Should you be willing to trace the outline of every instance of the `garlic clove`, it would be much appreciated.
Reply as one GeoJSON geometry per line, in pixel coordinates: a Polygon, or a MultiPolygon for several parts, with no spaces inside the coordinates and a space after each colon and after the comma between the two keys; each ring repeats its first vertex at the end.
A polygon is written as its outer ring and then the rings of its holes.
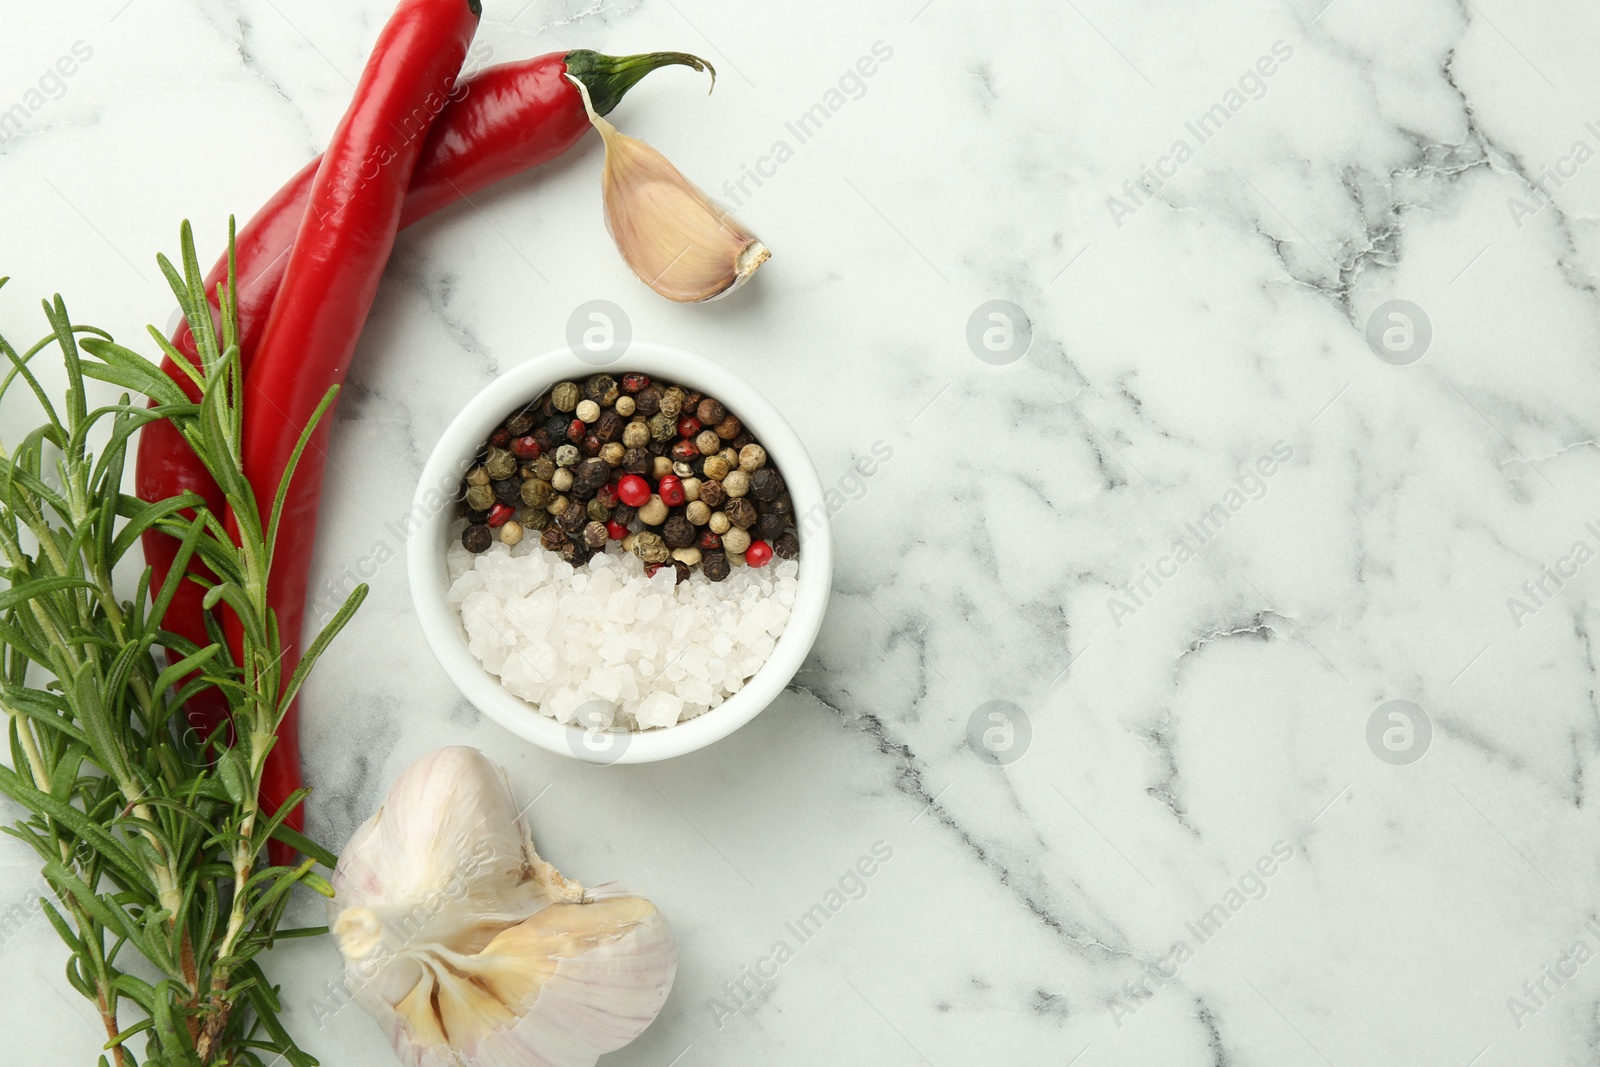
{"type": "Polygon", "coordinates": [[[666,921],[649,901],[610,888],[589,892],[538,857],[502,769],[473,749],[453,747],[419,761],[400,776],[380,811],[357,831],[335,870],[331,919],[354,998],[383,1025],[400,1060],[415,1067],[593,1067],[598,1057],[633,1040],[656,1018],[672,986],[678,955],[666,921]]]}
{"type": "Polygon", "coordinates": [[[576,79],[570,79],[578,86],[591,122],[601,134],[605,147],[603,190],[607,227],[626,263],[643,282],[662,295],[677,302],[701,302],[723,296],[745,283],[772,253],[723,209],[716,205],[659,152],[637,139],[622,134],[591,107],[586,87],[576,79]]]}

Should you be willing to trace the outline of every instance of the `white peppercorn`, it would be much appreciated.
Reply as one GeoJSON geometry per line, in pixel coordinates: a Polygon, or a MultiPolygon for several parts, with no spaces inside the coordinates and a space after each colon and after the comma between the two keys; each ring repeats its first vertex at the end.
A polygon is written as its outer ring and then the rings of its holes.
{"type": "Polygon", "coordinates": [[[732,524],[725,512],[717,511],[711,514],[707,524],[710,531],[719,535],[725,535],[730,529],[732,524]]]}
{"type": "Polygon", "coordinates": [[[523,539],[524,529],[516,520],[507,520],[499,529],[499,539],[508,546],[515,545],[523,539]]]}
{"type": "Polygon", "coordinates": [[[695,444],[702,456],[708,456],[716,454],[721,450],[722,440],[714,430],[703,430],[695,437],[695,444]]]}
{"type": "Polygon", "coordinates": [[[748,474],[742,470],[732,470],[722,482],[725,491],[730,498],[737,498],[742,497],[749,491],[750,485],[748,474]]]}
{"type": "Polygon", "coordinates": [[[685,516],[693,525],[702,526],[707,524],[711,516],[711,508],[701,500],[695,500],[688,503],[685,509],[685,516]]]}
{"type": "Polygon", "coordinates": [[[704,462],[703,471],[706,478],[711,480],[720,481],[728,475],[730,469],[729,464],[719,455],[713,455],[706,458],[704,462]]]}
{"type": "Polygon", "coordinates": [[[595,401],[586,399],[576,404],[574,413],[576,418],[587,424],[595,422],[600,416],[600,407],[595,401]]]}
{"type": "Polygon", "coordinates": [[[675,549],[672,553],[672,559],[685,564],[690,567],[696,566],[701,562],[702,554],[699,548],[691,546],[675,549]]]}
{"type": "Polygon", "coordinates": [[[668,507],[657,494],[652,494],[647,502],[639,508],[638,515],[639,520],[648,525],[658,525],[665,521],[669,511],[668,507]]]}
{"type": "Polygon", "coordinates": [[[555,471],[550,484],[558,492],[565,493],[572,489],[574,478],[572,467],[563,466],[555,471]]]}
{"type": "Polygon", "coordinates": [[[754,442],[743,447],[738,454],[738,467],[747,473],[753,472],[764,467],[767,461],[767,454],[762,446],[754,442]]]}
{"type": "Polygon", "coordinates": [[[689,477],[682,480],[682,485],[684,492],[686,501],[691,502],[699,501],[700,497],[701,479],[693,477],[689,477]]]}
{"type": "Polygon", "coordinates": [[[619,415],[626,417],[633,415],[636,409],[635,401],[633,397],[628,395],[622,395],[617,398],[614,409],[619,415]]]}
{"type": "Polygon", "coordinates": [[[666,456],[655,456],[652,460],[652,469],[653,477],[657,480],[672,473],[672,460],[666,456]]]}
{"type": "Polygon", "coordinates": [[[737,556],[742,558],[742,554],[747,550],[751,542],[751,538],[745,530],[734,525],[722,534],[724,550],[732,557],[737,556]]]}

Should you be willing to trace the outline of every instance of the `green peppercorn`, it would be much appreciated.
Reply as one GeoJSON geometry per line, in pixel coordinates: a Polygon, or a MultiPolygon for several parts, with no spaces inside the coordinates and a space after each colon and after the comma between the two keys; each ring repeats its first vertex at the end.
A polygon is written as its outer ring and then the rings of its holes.
{"type": "Polygon", "coordinates": [[[599,521],[591,521],[584,526],[582,532],[582,540],[586,547],[593,549],[600,549],[604,547],[608,538],[608,534],[605,525],[599,521]]]}
{"type": "Polygon", "coordinates": [[[577,384],[566,380],[554,386],[551,392],[551,404],[558,411],[566,413],[573,412],[582,398],[581,392],[577,384]]]}
{"type": "Polygon", "coordinates": [[[791,532],[786,532],[775,539],[772,543],[775,554],[782,559],[792,559],[797,557],[799,553],[799,542],[797,536],[791,532]]]}
{"type": "Polygon", "coordinates": [[[658,442],[671,441],[676,435],[676,425],[673,419],[663,411],[650,418],[648,424],[651,439],[658,442]]]}
{"type": "Polygon", "coordinates": [[[571,443],[559,446],[556,451],[555,461],[558,467],[568,467],[576,465],[581,457],[579,449],[571,443]]]}
{"type": "Polygon", "coordinates": [[[493,489],[490,485],[473,485],[467,490],[466,501],[469,507],[475,511],[486,511],[493,507],[495,500],[495,495],[493,489]]]}
{"type": "Polygon", "coordinates": [[[542,531],[550,524],[551,517],[544,507],[525,507],[518,510],[517,521],[527,530],[542,531]]]}
{"type": "Polygon", "coordinates": [[[486,485],[490,483],[491,479],[486,469],[482,466],[474,466],[467,474],[465,480],[469,486],[478,485],[486,485]]]}
{"type": "Polygon", "coordinates": [[[714,582],[721,582],[729,576],[731,568],[726,554],[721,551],[711,551],[703,554],[701,567],[708,579],[714,582]]]}
{"type": "Polygon", "coordinates": [[[597,497],[586,502],[586,510],[589,518],[595,522],[604,523],[610,518],[611,510],[613,510],[597,497]]]}
{"type": "Polygon", "coordinates": [[[749,493],[757,499],[770,502],[778,498],[784,492],[784,482],[778,471],[770,467],[764,467],[749,474],[749,493]]]}
{"type": "Polygon", "coordinates": [[[572,488],[574,480],[573,468],[568,467],[561,467],[555,471],[551,483],[557,492],[569,492],[572,488]]]}
{"type": "Polygon", "coordinates": [[[717,480],[708,480],[703,482],[700,488],[700,499],[713,509],[720,507],[727,501],[727,495],[723,483],[717,480]]]}
{"type": "Polygon", "coordinates": [[[663,527],[661,535],[663,540],[669,548],[685,548],[692,544],[696,537],[696,532],[692,523],[682,515],[668,517],[663,527]]]}
{"type": "Polygon", "coordinates": [[[634,553],[645,563],[660,563],[666,561],[670,555],[670,551],[661,537],[655,533],[644,532],[637,535],[633,549],[634,553]]]}
{"type": "Polygon", "coordinates": [[[764,448],[758,444],[753,443],[743,446],[738,452],[737,466],[742,470],[749,473],[764,467],[767,461],[767,456],[764,448]]]}
{"type": "Polygon", "coordinates": [[[745,498],[737,498],[728,502],[724,510],[733,526],[741,530],[747,530],[755,524],[759,517],[753,502],[745,498]]]}
{"type": "Polygon", "coordinates": [[[523,503],[531,507],[541,507],[548,502],[554,491],[552,483],[541,479],[533,478],[524,481],[520,488],[520,495],[523,503]]]}
{"type": "Polygon", "coordinates": [[[509,477],[517,471],[517,458],[510,450],[491,448],[484,468],[492,481],[509,477]]]}
{"type": "Polygon", "coordinates": [[[493,534],[490,528],[485,524],[473,524],[466,527],[461,538],[463,546],[470,552],[476,554],[487,550],[493,542],[493,534]]]}

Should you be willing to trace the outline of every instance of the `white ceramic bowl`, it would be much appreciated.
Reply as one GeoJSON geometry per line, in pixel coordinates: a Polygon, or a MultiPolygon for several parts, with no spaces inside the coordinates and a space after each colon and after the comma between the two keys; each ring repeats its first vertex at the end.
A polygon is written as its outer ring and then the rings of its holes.
{"type": "Polygon", "coordinates": [[[700,749],[730,734],[756,716],[786,687],[810,650],[819,630],[831,587],[832,562],[830,522],[817,472],[801,441],[780,412],[752,386],[720,365],[681,349],[636,340],[622,357],[601,368],[563,349],[522,364],[500,376],[469,402],[443,433],[424,469],[413,504],[414,531],[406,552],[413,605],[426,640],[443,668],[469,701],[505,729],[549,751],[596,763],[641,763],[664,759],[700,749]],[[456,607],[447,602],[446,553],[456,520],[454,503],[460,480],[483,441],[511,410],[535,399],[557,381],[583,379],[601,371],[614,374],[635,371],[702,391],[721,400],[764,446],[784,478],[794,503],[801,545],[797,595],[788,624],[769,659],[738,693],[704,714],[671,727],[624,734],[590,732],[558,722],[507,691],[470,653],[456,607]]]}

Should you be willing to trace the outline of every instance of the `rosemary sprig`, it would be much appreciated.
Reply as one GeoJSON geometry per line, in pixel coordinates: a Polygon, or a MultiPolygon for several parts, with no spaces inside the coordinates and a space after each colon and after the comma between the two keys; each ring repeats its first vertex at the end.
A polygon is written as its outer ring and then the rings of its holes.
{"type": "MultiPolygon", "coordinates": [[[[286,707],[327,644],[357,609],[367,590],[359,586],[308,649],[291,679],[281,676],[282,642],[265,596],[282,496],[264,517],[242,470],[242,398],[231,220],[229,284],[221,291],[220,338],[187,222],[183,225],[181,266],[157,257],[198,342],[203,365],[191,375],[202,392],[194,404],[155,362],[115,343],[104,331],[73,323],[60,296],[43,304],[51,333],[25,351],[0,340],[9,371],[0,382],[0,398],[20,382],[30,389],[46,421],[9,450],[0,442],[0,704],[8,720],[11,767],[0,766],[0,790],[25,808],[29,817],[6,829],[38,852],[52,896],[39,903],[68,948],[67,978],[98,1010],[107,1036],[101,1067],[138,1065],[129,1039],[145,1035],[144,1064],[176,1067],[211,1064],[314,1067],[279,1020],[279,1003],[256,958],[277,937],[312,932],[278,930],[294,885],[332,894],[313,864],[333,865],[336,857],[281,823],[305,789],[273,817],[257,807],[263,767],[286,707]],[[141,425],[171,419],[224,491],[239,543],[195,493],[150,505],[121,491],[129,444],[141,425]],[[243,624],[243,656],[235,663],[217,629],[203,648],[161,628],[164,613],[196,554],[216,576],[205,594],[208,607],[224,602],[243,624]],[[145,567],[133,598],[118,600],[112,582],[142,531],[153,527],[178,538],[182,546],[171,572],[159,589],[145,567]],[[233,726],[202,740],[189,730],[181,708],[191,695],[212,684],[228,694],[233,726]],[[68,387],[59,407],[30,368],[34,358],[53,348],[64,361],[68,387]],[[262,854],[274,836],[310,857],[295,867],[266,866],[262,854]],[[85,378],[128,389],[116,404],[90,409],[85,378]],[[133,403],[130,392],[152,399],[150,407],[133,403]],[[130,950],[146,962],[123,967],[130,950]]],[[[152,327],[151,334],[181,368],[190,364],[152,327]]]]}

